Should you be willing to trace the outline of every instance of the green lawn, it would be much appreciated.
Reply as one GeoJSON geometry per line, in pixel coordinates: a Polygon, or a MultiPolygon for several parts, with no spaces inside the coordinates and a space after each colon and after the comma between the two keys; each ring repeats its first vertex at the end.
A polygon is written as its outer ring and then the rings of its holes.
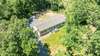
{"type": "Polygon", "coordinates": [[[53,33],[48,37],[47,37],[41,41],[45,42],[43,43],[47,43],[51,51],[51,55],[55,56],[55,55],[58,51],[58,50],[62,52],[64,55],[64,53],[66,50],[64,49],[66,49],[62,43],[61,44],[61,39],[65,36],[66,32],[65,28],[67,27],[64,26],[60,28],[58,32],[53,33]]]}

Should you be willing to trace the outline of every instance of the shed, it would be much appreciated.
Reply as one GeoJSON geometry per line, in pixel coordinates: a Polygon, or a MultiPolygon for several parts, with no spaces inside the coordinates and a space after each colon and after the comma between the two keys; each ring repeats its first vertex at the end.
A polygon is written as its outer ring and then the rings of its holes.
{"type": "Polygon", "coordinates": [[[50,32],[54,31],[54,30],[59,28],[64,25],[64,24],[66,20],[65,16],[61,15],[60,16],[58,15],[54,16],[56,15],[52,16],[50,16],[46,19],[41,20],[37,19],[36,19],[32,22],[33,28],[37,28],[37,32],[38,32],[40,36],[42,36],[50,32]]]}

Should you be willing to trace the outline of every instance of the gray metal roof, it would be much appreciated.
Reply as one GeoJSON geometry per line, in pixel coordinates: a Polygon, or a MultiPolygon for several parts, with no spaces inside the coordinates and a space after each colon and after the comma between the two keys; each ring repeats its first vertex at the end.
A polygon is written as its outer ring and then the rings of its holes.
{"type": "Polygon", "coordinates": [[[42,31],[54,26],[63,22],[65,22],[65,18],[66,19],[64,16],[60,15],[61,16],[57,15],[59,16],[55,15],[57,16],[53,15],[55,16],[50,16],[46,19],[40,20],[38,19],[34,20],[32,24],[33,24],[33,26],[37,27],[39,31],[42,31]]]}

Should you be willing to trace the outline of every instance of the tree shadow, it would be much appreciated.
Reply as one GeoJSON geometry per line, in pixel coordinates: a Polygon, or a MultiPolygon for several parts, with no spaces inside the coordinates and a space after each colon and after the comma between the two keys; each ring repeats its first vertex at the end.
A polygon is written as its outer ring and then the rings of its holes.
{"type": "Polygon", "coordinates": [[[40,40],[38,43],[38,48],[33,48],[29,55],[30,56],[50,56],[50,50],[47,44],[45,43],[43,44],[40,40]]]}
{"type": "Polygon", "coordinates": [[[24,17],[25,18],[29,18],[30,15],[31,17],[32,12],[36,11],[40,12],[38,11],[46,11],[49,7],[50,3],[48,1],[44,0],[27,0],[23,1],[19,0],[17,2],[17,6],[16,7],[17,11],[16,15],[20,18],[24,17]]]}
{"type": "Polygon", "coordinates": [[[100,0],[94,0],[96,1],[99,6],[100,4],[100,0]]]}
{"type": "Polygon", "coordinates": [[[45,42],[43,45],[43,42],[42,44],[40,40],[38,45],[39,51],[39,56],[50,56],[50,50],[47,44],[45,42]]]}
{"type": "Polygon", "coordinates": [[[16,10],[17,8],[17,16],[21,18],[24,17],[25,18],[29,18],[32,14],[32,12],[38,11],[39,12],[43,12],[48,10],[49,9],[56,11],[60,9],[63,9],[65,7],[63,5],[59,6],[59,3],[52,3],[54,2],[50,3],[52,2],[45,0],[25,0],[24,2],[20,0],[18,0],[17,3],[16,10]],[[51,7],[52,7],[52,8],[51,9],[51,7]]]}
{"type": "Polygon", "coordinates": [[[39,56],[39,53],[38,48],[33,48],[30,53],[29,56],[39,56]]]}

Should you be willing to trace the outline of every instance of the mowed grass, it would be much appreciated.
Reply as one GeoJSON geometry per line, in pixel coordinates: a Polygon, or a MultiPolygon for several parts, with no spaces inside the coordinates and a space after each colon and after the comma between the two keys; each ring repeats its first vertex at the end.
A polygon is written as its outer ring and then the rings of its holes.
{"type": "Polygon", "coordinates": [[[63,39],[66,34],[66,30],[64,29],[67,27],[64,26],[60,28],[58,32],[53,33],[49,36],[42,40],[44,43],[48,44],[49,47],[51,52],[51,55],[54,56],[58,53],[59,49],[62,53],[63,51],[63,55],[64,53],[66,50],[66,49],[62,43],[62,37],[63,39]]]}
{"type": "Polygon", "coordinates": [[[59,44],[61,44],[61,40],[65,35],[66,33],[65,26],[61,27],[63,28],[60,28],[58,32],[53,33],[49,36],[44,39],[43,38],[43,42],[48,43],[48,45],[59,44]]]}

